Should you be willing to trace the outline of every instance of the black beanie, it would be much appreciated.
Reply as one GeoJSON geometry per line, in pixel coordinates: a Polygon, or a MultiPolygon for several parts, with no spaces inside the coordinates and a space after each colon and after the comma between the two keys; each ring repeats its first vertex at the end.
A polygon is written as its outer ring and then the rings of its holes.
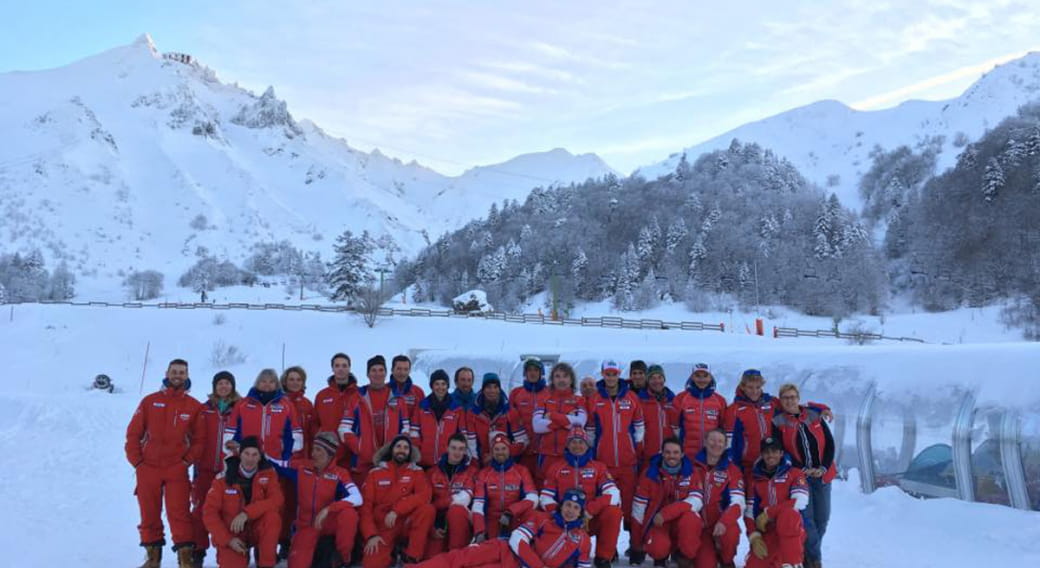
{"type": "Polygon", "coordinates": [[[438,381],[443,381],[450,386],[450,378],[448,374],[445,370],[441,369],[436,369],[431,375],[429,380],[429,384],[432,389],[434,383],[438,381]]]}
{"type": "Polygon", "coordinates": [[[213,391],[215,391],[216,384],[221,380],[227,380],[231,383],[232,391],[236,391],[236,380],[234,376],[230,371],[223,370],[216,373],[213,377],[212,381],[213,391]]]}
{"type": "Polygon", "coordinates": [[[630,362],[629,371],[630,373],[635,370],[642,370],[644,373],[648,371],[648,367],[645,361],[641,360],[634,360],[630,362]]]}
{"type": "Polygon", "coordinates": [[[250,447],[258,449],[260,452],[260,447],[258,438],[254,436],[244,437],[239,443],[238,453],[241,454],[241,452],[250,447]]]}
{"type": "Polygon", "coordinates": [[[386,361],[384,357],[380,355],[376,355],[367,360],[366,373],[370,371],[372,367],[378,365],[382,366],[386,369],[386,361]]]}

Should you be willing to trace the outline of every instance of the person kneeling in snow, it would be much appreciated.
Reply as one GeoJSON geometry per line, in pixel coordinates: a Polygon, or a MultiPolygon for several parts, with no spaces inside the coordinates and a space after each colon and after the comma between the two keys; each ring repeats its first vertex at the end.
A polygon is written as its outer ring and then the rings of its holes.
{"type": "Polygon", "coordinates": [[[432,504],[432,488],[424,471],[418,466],[419,450],[413,446],[409,435],[400,434],[375,454],[374,459],[377,465],[369,472],[363,488],[364,501],[361,509],[360,528],[365,541],[363,563],[363,568],[384,568],[391,565],[393,553],[398,544],[403,546],[404,561],[415,562],[421,560],[425,551],[426,541],[435,517],[435,510],[432,504]]]}
{"type": "Polygon", "coordinates": [[[752,486],[749,490],[750,503],[745,512],[745,522],[752,550],[747,559],[746,568],[797,568],[802,567],[804,532],[800,511],[806,507],[809,499],[808,488],[803,472],[799,469],[792,467],[789,457],[785,455],[781,441],[777,438],[770,437],[762,440],[760,455],[754,466],[752,486]]]}
{"type": "Polygon", "coordinates": [[[335,465],[334,460],[338,450],[339,437],[333,432],[321,432],[315,436],[311,451],[311,463],[301,463],[289,473],[297,491],[297,509],[288,562],[289,568],[307,568],[312,565],[318,540],[321,535],[334,535],[336,549],[344,563],[349,562],[357,533],[359,518],[356,508],[362,504],[361,492],[353,482],[347,469],[335,465]]]}
{"type": "Polygon", "coordinates": [[[638,484],[632,510],[633,521],[631,561],[633,565],[641,564],[647,553],[655,560],[655,565],[663,565],[671,554],[680,568],[692,568],[700,546],[703,523],[699,513],[703,506],[702,478],[696,472],[692,461],[684,455],[683,444],[678,438],[669,437],[662,444],[661,453],[651,458],[638,484]]]}
{"type": "Polygon", "coordinates": [[[217,551],[217,563],[222,568],[245,568],[249,563],[248,551],[251,546],[258,548],[258,567],[273,567],[276,562],[276,550],[281,528],[280,509],[284,500],[275,470],[260,453],[258,438],[248,437],[241,440],[239,447],[239,457],[228,458],[226,471],[214,481],[207,495],[203,511],[203,520],[217,551]]]}
{"type": "Polygon", "coordinates": [[[427,471],[433,490],[433,503],[436,510],[436,515],[431,536],[426,547],[425,557],[429,558],[444,551],[462,548],[468,545],[472,538],[471,514],[469,508],[472,503],[477,466],[471,461],[467,453],[467,441],[463,433],[456,432],[448,440],[447,449],[435,466],[427,471]]]}
{"type": "Polygon", "coordinates": [[[536,567],[558,568],[565,567],[590,568],[591,539],[583,528],[585,512],[585,495],[580,489],[572,489],[565,492],[556,511],[550,515],[540,513],[514,530],[508,541],[496,539],[442,554],[416,565],[410,565],[416,568],[454,568],[499,567],[503,568],[536,567]]]}

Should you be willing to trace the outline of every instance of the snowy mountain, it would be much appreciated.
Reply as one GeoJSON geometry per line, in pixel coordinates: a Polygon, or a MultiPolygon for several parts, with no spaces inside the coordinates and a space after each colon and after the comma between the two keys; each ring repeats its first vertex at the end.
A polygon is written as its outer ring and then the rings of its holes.
{"type": "Polygon", "coordinates": [[[239,262],[255,242],[288,239],[302,250],[320,251],[328,259],[334,238],[345,229],[391,235],[406,255],[417,251],[433,238],[487,212],[492,202],[524,198],[533,186],[580,181],[613,171],[595,155],[574,156],[562,149],[521,156],[500,165],[475,168],[458,177],[447,177],[414,162],[406,164],[377,152],[363,153],[328,135],[310,120],[297,121],[270,87],[261,96],[219,80],[214,72],[186,54],[161,54],[146,34],[134,42],[53,70],[0,74],[0,127],[7,142],[0,147],[0,224],[7,252],[40,246],[50,261],[65,259],[75,271],[105,280],[126,269],[157,269],[174,278],[193,261],[198,247],[239,262]]]}
{"type": "Polygon", "coordinates": [[[727,148],[734,137],[745,143],[754,142],[786,158],[805,176],[830,192],[835,192],[845,205],[859,210],[861,202],[857,188],[859,180],[871,165],[870,153],[877,145],[889,151],[903,144],[913,148],[936,136],[944,137],[936,168],[941,171],[953,165],[964,143],[978,139],[984,132],[1015,112],[1022,105],[1040,97],[1040,53],[1031,53],[1019,59],[996,67],[984,75],[959,97],[945,101],[908,101],[889,109],[870,111],[857,111],[840,102],[831,100],[821,101],[745,125],[671,155],[668,159],[639,169],[636,173],[652,178],[674,170],[684,151],[691,162],[702,153],[727,148]]]}

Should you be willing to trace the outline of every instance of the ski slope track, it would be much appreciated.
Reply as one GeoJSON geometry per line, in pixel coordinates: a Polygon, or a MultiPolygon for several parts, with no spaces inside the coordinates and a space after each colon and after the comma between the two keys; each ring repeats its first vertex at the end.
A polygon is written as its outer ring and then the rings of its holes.
{"type": "Polygon", "coordinates": [[[524,199],[533,187],[576,182],[614,172],[594,154],[574,155],[562,149],[523,155],[501,164],[474,168],[456,177],[447,177],[415,162],[404,164],[377,151],[360,152],[308,120],[296,120],[271,87],[259,95],[220,80],[214,71],[197,62],[165,58],[146,35],[134,42],[52,70],[0,74],[0,129],[9,143],[0,145],[0,230],[10,251],[41,247],[51,267],[64,258],[76,274],[119,282],[118,270],[157,269],[173,280],[194,262],[198,247],[240,263],[254,243],[289,239],[299,250],[320,252],[329,260],[335,238],[345,230],[392,236],[404,255],[412,255],[442,234],[488,213],[490,205],[508,199],[524,199]]]}
{"type": "MultiPolygon", "coordinates": [[[[135,527],[138,521],[132,470],[123,453],[125,427],[140,398],[142,372],[144,394],[157,389],[167,360],[179,356],[189,360],[194,396],[203,398],[217,369],[211,359],[218,342],[239,347],[247,360],[231,367],[243,393],[263,366],[281,369],[283,345],[286,365],[303,364],[309,372],[311,397],[324,384],[330,354],[341,350],[353,355],[358,370],[369,355],[418,351],[414,381],[425,386],[430,370],[463,356],[480,372],[497,371],[515,382],[520,353],[558,353],[577,363],[579,374],[586,374],[603,357],[684,363],[684,367],[665,363],[671,388],[681,389],[689,362],[705,360],[713,364],[723,394],[730,398],[740,369],[751,366],[761,367],[773,392],[780,383],[808,373],[830,374],[857,381],[874,381],[893,392],[928,393],[957,382],[981,382],[980,398],[1036,408],[1040,393],[1022,386],[1023,369],[1035,369],[1040,350],[1036,343],[848,346],[837,342],[778,340],[740,334],[663,332],[514,325],[500,322],[459,319],[383,318],[370,330],[357,316],[295,312],[224,312],[219,315],[209,310],[160,311],[22,305],[0,311],[0,344],[6,357],[6,387],[0,394],[0,451],[7,465],[0,489],[0,549],[5,551],[7,567],[65,566],[104,567],[138,565],[142,556],[135,527]],[[94,375],[104,372],[114,378],[116,394],[86,390],[94,375]],[[145,366],[145,345],[151,354],[145,366]]],[[[917,500],[891,487],[862,495],[854,469],[849,480],[835,483],[833,514],[823,554],[830,568],[1026,566],[1040,564],[1040,513],[946,499],[917,500]]],[[[175,557],[166,550],[163,566],[175,566],[175,557]]]]}

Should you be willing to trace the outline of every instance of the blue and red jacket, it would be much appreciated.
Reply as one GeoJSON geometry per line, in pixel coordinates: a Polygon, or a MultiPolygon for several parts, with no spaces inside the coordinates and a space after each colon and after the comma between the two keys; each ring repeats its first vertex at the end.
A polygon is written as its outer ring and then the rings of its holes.
{"type": "Polygon", "coordinates": [[[748,489],[750,501],[745,510],[745,524],[749,535],[757,530],[755,520],[763,511],[767,511],[770,518],[777,518],[780,508],[791,507],[800,512],[808,504],[809,490],[805,477],[801,469],[792,466],[790,458],[785,454],[777,468],[771,472],[766,471],[761,457],[754,465],[752,486],[748,489]]]}
{"type": "MultiPolygon", "coordinates": [[[[532,438],[534,430],[532,422],[533,416],[538,408],[542,407],[550,394],[544,377],[535,382],[530,382],[525,379],[522,384],[511,391],[508,398],[513,409],[517,412],[528,435],[532,438]]],[[[533,444],[526,448],[526,453],[533,453],[536,449],[533,444]]]]}
{"type": "Polygon", "coordinates": [[[728,451],[724,452],[714,468],[707,463],[706,451],[702,449],[697,455],[694,461],[695,471],[702,477],[703,504],[702,514],[705,528],[712,527],[719,521],[729,524],[734,524],[740,519],[746,504],[745,485],[742,470],[732,461],[728,451]]]}
{"type": "Polygon", "coordinates": [[[773,434],[773,418],[777,409],[777,399],[764,392],[758,401],[751,401],[738,385],[735,394],[734,401],[726,410],[724,418],[724,428],[730,441],[730,452],[737,464],[745,471],[749,471],[759,457],[761,441],[773,434]]]}
{"type": "Polygon", "coordinates": [[[498,404],[490,413],[485,411],[483,393],[479,393],[475,400],[475,404],[466,411],[465,426],[465,431],[471,456],[480,464],[486,465],[491,461],[490,442],[492,434],[500,432],[506,435],[511,444],[510,455],[515,458],[521,455],[528,444],[528,434],[518,413],[512,409],[506,396],[502,394],[498,404]]]}
{"type": "Polygon", "coordinates": [[[295,405],[284,397],[284,393],[280,389],[270,393],[262,393],[254,387],[250,389],[248,395],[236,404],[229,418],[229,424],[225,432],[225,439],[239,441],[244,438],[254,436],[258,438],[262,452],[281,472],[288,464],[294,453],[303,453],[303,431],[295,412],[295,405]]]}
{"type": "Polygon", "coordinates": [[[432,394],[421,400],[416,407],[410,421],[411,437],[415,439],[420,451],[420,465],[427,468],[437,464],[440,457],[446,452],[449,438],[454,434],[465,430],[465,418],[464,411],[450,395],[447,396],[447,407],[442,414],[439,421],[431,405],[432,394]]]}
{"type": "Polygon", "coordinates": [[[526,567],[575,568],[591,568],[591,540],[584,528],[584,519],[580,518],[567,524],[558,511],[550,515],[538,515],[533,519],[524,523],[513,532],[509,542],[510,549],[519,558],[521,565],[526,567]]]}
{"type": "Polygon", "coordinates": [[[593,438],[593,457],[610,467],[634,466],[638,463],[639,451],[645,435],[645,426],[642,406],[637,396],[629,390],[627,381],[620,381],[617,395],[613,398],[608,394],[604,381],[597,381],[597,394],[588,401],[589,423],[585,428],[593,438]]]}
{"type": "Polygon", "coordinates": [[[693,459],[703,446],[703,440],[707,432],[722,426],[727,403],[724,397],[715,391],[716,382],[713,377],[711,383],[703,389],[698,388],[691,378],[687,381],[685,390],[677,395],[673,402],[679,414],[679,435],[683,442],[685,455],[693,459]]]}
{"type": "Polygon", "coordinates": [[[356,486],[347,470],[331,463],[323,470],[318,470],[310,460],[302,460],[286,476],[295,481],[297,496],[297,509],[295,519],[296,529],[312,526],[318,513],[327,506],[332,513],[351,507],[360,507],[363,501],[360,489],[356,486]]]}
{"type": "Polygon", "coordinates": [[[399,383],[391,377],[389,381],[389,385],[393,394],[399,398],[407,409],[406,416],[411,418],[417,405],[425,398],[425,394],[422,388],[414,384],[410,376],[404,382],[399,383]]]}
{"type": "Polygon", "coordinates": [[[383,422],[381,436],[377,436],[374,413],[378,411],[374,408],[369,385],[358,388],[358,395],[353,401],[353,406],[345,410],[338,431],[340,436],[350,453],[350,464],[352,468],[367,467],[375,464],[375,455],[381,447],[399,435],[410,435],[410,423],[406,408],[402,400],[394,394],[392,388],[388,394],[383,412],[383,422]]]}
{"type": "Polygon", "coordinates": [[[546,396],[532,416],[533,440],[532,446],[534,452],[541,456],[548,456],[559,457],[563,455],[570,429],[574,427],[585,427],[588,418],[585,398],[569,389],[561,391],[554,389],[549,389],[546,396]]]}
{"type": "Polygon", "coordinates": [[[644,460],[648,460],[661,451],[663,442],[667,438],[678,435],[679,412],[674,403],[675,394],[666,386],[660,398],[651,393],[648,388],[637,391],[637,395],[642,406],[645,426],[645,433],[643,441],[643,451],[640,457],[644,460]]]}
{"type": "Polygon", "coordinates": [[[489,465],[480,471],[474,479],[474,499],[472,505],[473,534],[485,533],[487,529],[487,518],[494,524],[503,513],[508,511],[515,518],[521,518],[538,505],[538,490],[529,471],[522,465],[516,463],[511,458],[501,463],[492,460],[489,465]]]}
{"type": "Polygon", "coordinates": [[[697,513],[703,508],[704,497],[701,476],[697,475],[692,461],[683,456],[679,471],[673,475],[661,467],[662,459],[661,453],[651,458],[638,483],[632,506],[632,518],[635,522],[633,529],[633,541],[641,545],[648,528],[657,514],[661,513],[667,523],[688,512],[697,513]]]}

